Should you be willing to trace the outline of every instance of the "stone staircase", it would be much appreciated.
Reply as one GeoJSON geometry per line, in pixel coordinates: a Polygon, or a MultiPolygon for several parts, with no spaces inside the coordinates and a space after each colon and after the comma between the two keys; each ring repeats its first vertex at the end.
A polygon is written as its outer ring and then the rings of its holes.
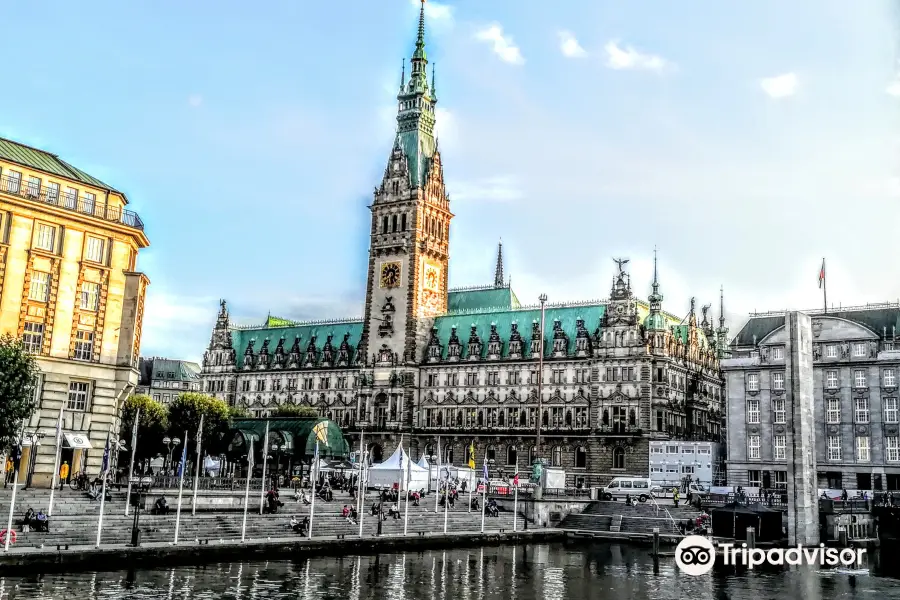
{"type": "MultiPolygon", "coordinates": [[[[62,494],[57,492],[49,532],[23,532],[14,524],[17,534],[15,548],[95,545],[100,502],[92,502],[86,495],[64,490],[62,494]]],[[[179,529],[179,541],[208,540],[213,543],[223,540],[240,540],[243,512],[214,513],[202,512],[192,516],[183,504],[179,529]]],[[[289,526],[291,514],[300,519],[309,514],[309,508],[288,498],[277,515],[260,515],[256,512],[247,512],[246,538],[255,540],[296,536],[289,526]]],[[[316,501],[313,528],[313,537],[359,536],[359,527],[341,516],[342,507],[353,502],[342,496],[331,502],[316,501]]],[[[124,516],[124,493],[114,494],[112,500],[105,504],[101,544],[130,544],[134,513],[124,516]]],[[[167,496],[171,510],[169,515],[154,515],[141,511],[139,522],[143,543],[169,543],[173,541],[176,518],[175,500],[167,496]]],[[[444,531],[444,508],[435,513],[434,504],[425,500],[418,507],[409,505],[408,535],[444,531]]],[[[447,532],[481,531],[481,511],[468,512],[464,502],[447,511],[447,532]]],[[[14,523],[19,521],[28,507],[46,510],[49,492],[44,490],[17,493],[14,523]]],[[[485,531],[513,530],[513,512],[501,512],[499,517],[485,517],[485,531]]],[[[402,515],[405,506],[400,504],[401,518],[382,521],[382,535],[402,535],[404,526],[402,515]]],[[[377,535],[378,519],[367,512],[363,518],[363,533],[367,536],[377,535]]],[[[0,496],[0,529],[5,529],[5,516],[9,509],[9,494],[0,496]]],[[[376,497],[372,493],[366,500],[367,511],[376,497]]],[[[525,529],[522,515],[518,519],[518,529],[525,529]]]]}
{"type": "Polygon", "coordinates": [[[697,508],[682,505],[676,508],[672,505],[657,506],[649,502],[627,506],[624,502],[606,501],[595,501],[588,505],[582,513],[568,515],[557,527],[562,529],[593,532],[650,533],[657,527],[662,534],[678,533],[677,527],[673,524],[672,519],[676,522],[694,518],[698,515],[697,508]]]}

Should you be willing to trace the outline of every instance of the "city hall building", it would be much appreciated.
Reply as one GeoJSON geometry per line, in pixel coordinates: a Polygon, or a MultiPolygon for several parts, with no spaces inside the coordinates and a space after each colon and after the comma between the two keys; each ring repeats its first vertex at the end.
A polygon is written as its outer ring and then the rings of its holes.
{"type": "Polygon", "coordinates": [[[715,328],[707,305],[698,310],[693,300],[680,316],[664,310],[660,282],[656,272],[648,299],[640,299],[632,288],[626,259],[620,259],[605,301],[521,304],[504,275],[502,247],[497,252],[494,281],[478,288],[449,288],[451,205],[446,191],[442,158],[434,135],[436,98],[433,78],[428,82],[424,16],[422,12],[409,74],[404,73],[398,97],[397,133],[371,205],[370,250],[363,317],[299,323],[271,317],[254,328],[233,325],[223,300],[201,368],[204,390],[262,417],[284,403],[310,405],[339,424],[355,450],[363,432],[373,461],[388,457],[403,436],[413,457],[437,455],[439,439],[443,462],[465,463],[469,446],[474,443],[478,465],[486,458],[495,470],[525,469],[537,456],[590,483],[616,474],[648,474],[650,440],[721,440],[723,385],[719,364],[728,334],[722,318],[715,328]]]}

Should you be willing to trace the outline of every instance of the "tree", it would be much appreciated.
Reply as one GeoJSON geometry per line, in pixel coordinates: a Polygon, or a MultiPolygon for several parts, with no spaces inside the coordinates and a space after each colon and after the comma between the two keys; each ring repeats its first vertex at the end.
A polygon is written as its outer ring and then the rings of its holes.
{"type": "MultiPolygon", "coordinates": [[[[228,405],[223,401],[211,396],[194,392],[188,392],[178,395],[168,406],[169,425],[168,429],[170,437],[177,437],[183,440],[186,431],[191,442],[188,446],[188,456],[195,456],[196,444],[196,435],[202,414],[204,418],[202,437],[203,451],[215,454],[220,448],[222,440],[229,430],[230,413],[228,405]]],[[[180,453],[180,449],[176,449],[176,453],[180,453]]]]}
{"type": "Polygon", "coordinates": [[[4,334],[0,339],[0,448],[11,448],[20,432],[23,420],[30,418],[36,407],[34,395],[36,382],[39,369],[33,355],[26,351],[22,342],[8,334],[4,334]]]}
{"type": "Polygon", "coordinates": [[[292,404],[285,404],[272,411],[272,417],[290,417],[315,418],[320,416],[318,411],[314,407],[292,404]]]}
{"type": "Polygon", "coordinates": [[[232,422],[237,419],[243,419],[250,418],[250,413],[246,409],[236,406],[230,406],[229,409],[229,418],[232,422]]]}
{"type": "Polygon", "coordinates": [[[146,395],[132,395],[125,402],[122,409],[122,422],[121,437],[130,445],[136,411],[140,408],[140,414],[138,426],[137,451],[134,459],[139,460],[147,458],[151,459],[162,452],[162,438],[166,435],[168,428],[168,412],[165,406],[159,402],[146,395]]]}

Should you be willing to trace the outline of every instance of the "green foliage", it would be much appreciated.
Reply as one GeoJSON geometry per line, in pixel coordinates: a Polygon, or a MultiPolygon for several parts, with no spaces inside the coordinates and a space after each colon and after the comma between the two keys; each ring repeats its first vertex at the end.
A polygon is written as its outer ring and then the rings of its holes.
{"type": "Polygon", "coordinates": [[[136,460],[154,457],[162,452],[162,439],[166,434],[168,427],[168,412],[166,406],[146,395],[132,395],[125,402],[122,409],[122,423],[121,436],[130,446],[135,414],[140,407],[140,416],[138,426],[138,435],[136,460]]]}
{"type": "Polygon", "coordinates": [[[245,409],[237,406],[229,407],[229,418],[230,420],[250,418],[250,413],[245,409]]]}
{"type": "Polygon", "coordinates": [[[22,342],[5,333],[0,339],[0,448],[9,448],[13,443],[20,430],[22,421],[29,418],[36,408],[34,396],[36,379],[39,372],[34,356],[26,352],[22,342]]]}
{"type": "Polygon", "coordinates": [[[188,446],[188,455],[194,455],[196,447],[196,435],[201,418],[204,414],[204,423],[202,439],[203,451],[215,454],[221,450],[222,441],[229,429],[230,411],[228,405],[223,401],[214,397],[199,393],[187,392],[181,394],[174,399],[169,406],[169,436],[183,439],[186,431],[191,442],[188,446]]]}
{"type": "Polygon", "coordinates": [[[272,411],[272,417],[298,417],[311,418],[320,417],[319,413],[315,408],[308,406],[304,406],[293,404],[285,404],[272,411]]]}

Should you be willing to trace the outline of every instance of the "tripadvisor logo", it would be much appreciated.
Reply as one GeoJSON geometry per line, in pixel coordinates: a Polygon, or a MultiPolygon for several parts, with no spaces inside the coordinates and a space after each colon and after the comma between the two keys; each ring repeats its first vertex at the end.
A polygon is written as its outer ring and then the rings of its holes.
{"type": "Polygon", "coordinates": [[[708,538],[700,536],[687,536],[676,546],[675,557],[676,564],[683,573],[694,576],[704,575],[713,569],[717,552],[721,555],[722,563],[727,566],[740,565],[750,569],[763,565],[782,565],[853,566],[861,564],[866,549],[848,549],[826,548],[823,543],[816,547],[804,547],[800,545],[789,548],[775,548],[766,550],[757,548],[752,549],[743,544],[739,548],[730,543],[714,545],[708,538]]]}

